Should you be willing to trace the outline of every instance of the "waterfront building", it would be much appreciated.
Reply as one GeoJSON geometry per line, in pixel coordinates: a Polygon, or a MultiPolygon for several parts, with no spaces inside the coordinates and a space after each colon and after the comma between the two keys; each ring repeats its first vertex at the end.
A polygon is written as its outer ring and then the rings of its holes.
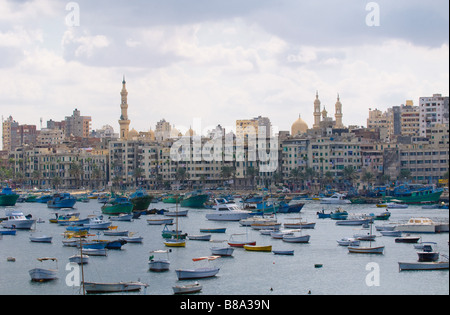
{"type": "Polygon", "coordinates": [[[442,94],[433,94],[433,97],[420,97],[419,101],[420,115],[420,135],[424,137],[430,137],[430,128],[438,124],[449,124],[449,97],[443,97],[442,94]]]}

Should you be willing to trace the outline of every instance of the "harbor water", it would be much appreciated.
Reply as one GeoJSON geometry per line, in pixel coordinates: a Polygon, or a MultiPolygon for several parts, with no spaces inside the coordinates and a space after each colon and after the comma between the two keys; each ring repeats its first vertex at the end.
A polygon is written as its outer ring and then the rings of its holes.
{"type": "MultiPolygon", "coordinates": [[[[179,218],[179,228],[184,233],[199,235],[202,228],[226,228],[226,234],[212,234],[213,243],[187,239],[186,248],[171,248],[170,258],[170,271],[160,273],[150,272],[148,262],[152,250],[166,249],[161,234],[163,227],[148,225],[146,219],[151,217],[144,215],[131,222],[112,221],[119,231],[127,230],[143,237],[143,244],[127,243],[119,250],[108,250],[107,257],[91,256],[88,264],[83,267],[85,281],[103,282],[140,281],[149,285],[144,291],[129,294],[171,295],[173,286],[197,281],[203,285],[202,295],[304,295],[309,293],[315,295],[449,295],[449,271],[399,271],[398,262],[413,262],[418,260],[413,244],[395,243],[394,238],[383,236],[373,228],[373,232],[377,237],[373,245],[386,247],[383,255],[351,254],[346,247],[338,246],[336,240],[361,233],[359,226],[337,226],[336,221],[329,219],[318,219],[316,213],[321,210],[330,211],[336,210],[336,205],[322,205],[317,201],[306,201],[300,214],[277,214],[279,223],[301,216],[303,220],[316,223],[315,229],[302,231],[312,236],[308,244],[287,243],[261,234],[257,231],[243,227],[237,222],[209,222],[204,216],[214,211],[209,209],[189,209],[180,207],[179,210],[189,210],[188,216],[179,218]],[[209,263],[221,269],[215,278],[187,281],[178,281],[175,270],[202,267],[208,262],[192,262],[193,258],[211,255],[210,247],[225,245],[230,236],[237,233],[247,233],[249,240],[255,240],[258,245],[272,245],[273,250],[295,250],[294,256],[282,256],[267,252],[250,252],[240,248],[235,249],[232,257],[223,257],[209,263]]],[[[14,208],[44,223],[37,223],[32,231],[18,231],[15,236],[4,235],[0,241],[0,295],[80,295],[80,286],[71,286],[71,271],[69,257],[79,253],[76,248],[63,246],[65,227],[49,222],[56,212],[62,213],[68,211],[55,211],[48,208],[46,204],[32,203],[18,203],[14,208]],[[36,259],[43,257],[57,257],[58,280],[44,283],[31,282],[28,271],[42,264],[36,259]],[[54,237],[52,243],[31,243],[30,235],[45,235],[54,237]],[[7,257],[13,257],[16,261],[7,261],[7,257]]],[[[449,209],[424,209],[420,206],[411,206],[406,209],[389,209],[392,214],[388,221],[375,221],[375,225],[406,221],[413,217],[428,217],[435,221],[449,222],[449,209]]],[[[438,252],[449,255],[448,233],[435,234],[421,234],[423,241],[436,242],[438,252]]],[[[101,205],[96,199],[86,203],[77,202],[73,211],[79,212],[81,219],[93,214],[100,215],[101,205]]],[[[343,205],[342,208],[351,214],[380,214],[386,210],[375,205],[343,205]]],[[[174,205],[153,202],[149,208],[175,210],[174,205]]],[[[121,237],[109,237],[100,232],[98,238],[113,240],[121,237]]],[[[5,217],[5,208],[0,208],[0,217],[5,217]]],[[[56,267],[48,262],[50,268],[56,267]]]]}

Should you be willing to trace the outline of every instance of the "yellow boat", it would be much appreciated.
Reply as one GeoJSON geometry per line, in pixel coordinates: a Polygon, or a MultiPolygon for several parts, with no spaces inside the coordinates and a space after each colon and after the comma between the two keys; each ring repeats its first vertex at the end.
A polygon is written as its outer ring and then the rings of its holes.
{"type": "Polygon", "coordinates": [[[387,204],[377,204],[376,207],[380,208],[387,207],[387,204]]]}
{"type": "Polygon", "coordinates": [[[186,241],[182,239],[169,239],[164,242],[165,246],[170,247],[185,247],[186,245],[186,241]]]}
{"type": "Polygon", "coordinates": [[[272,245],[259,246],[257,245],[244,245],[243,248],[249,251],[256,251],[271,252],[272,250],[272,245]]]}

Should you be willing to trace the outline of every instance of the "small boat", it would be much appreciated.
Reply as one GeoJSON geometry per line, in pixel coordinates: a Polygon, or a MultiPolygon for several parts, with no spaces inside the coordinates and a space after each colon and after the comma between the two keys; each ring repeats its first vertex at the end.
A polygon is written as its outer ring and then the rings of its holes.
{"type": "Polygon", "coordinates": [[[84,227],[88,227],[91,229],[97,229],[104,230],[108,229],[111,225],[112,223],[111,221],[105,220],[104,221],[103,216],[98,217],[90,218],[88,223],[83,224],[84,227]]]}
{"type": "Polygon", "coordinates": [[[170,217],[186,217],[188,215],[188,211],[190,210],[180,210],[173,212],[169,211],[165,212],[164,215],[170,217]]]}
{"type": "Polygon", "coordinates": [[[54,208],[58,209],[65,208],[73,208],[76,203],[76,198],[72,196],[68,193],[63,193],[61,194],[54,194],[52,198],[52,199],[47,202],[47,207],[50,208],[54,208]]]}
{"type": "Polygon", "coordinates": [[[30,230],[32,226],[36,221],[37,220],[29,219],[23,215],[25,214],[18,210],[11,210],[7,209],[6,212],[6,220],[1,223],[4,228],[11,229],[19,229],[30,230]]]}
{"type": "Polygon", "coordinates": [[[185,194],[183,197],[180,202],[181,207],[196,208],[204,208],[204,203],[208,200],[209,196],[208,194],[204,193],[200,190],[198,190],[185,194]]]}
{"type": "Polygon", "coordinates": [[[346,195],[342,194],[336,193],[331,196],[332,197],[321,198],[321,204],[350,204],[351,202],[350,200],[344,199],[346,195]]]}
{"type": "Polygon", "coordinates": [[[272,252],[276,255],[294,255],[294,250],[273,250],[272,252]]]}
{"type": "Polygon", "coordinates": [[[85,256],[84,254],[91,256],[107,256],[107,249],[105,248],[84,248],[84,245],[83,247],[83,257],[85,256]]]}
{"type": "Polygon", "coordinates": [[[123,282],[111,283],[89,282],[83,282],[83,286],[85,291],[89,294],[96,293],[110,293],[125,292],[140,291],[144,287],[145,289],[149,285],[141,282],[123,282]]]}
{"type": "Polygon", "coordinates": [[[147,223],[150,225],[169,225],[173,224],[173,219],[167,218],[163,218],[165,219],[147,219],[147,223]]]}
{"type": "MultiPolygon", "coordinates": [[[[35,268],[30,270],[29,271],[29,275],[31,276],[31,280],[35,282],[41,282],[54,280],[58,278],[57,276],[58,270],[56,266],[56,269],[35,268]]],[[[57,264],[57,258],[49,258],[45,257],[43,258],[38,258],[37,260],[42,263],[46,261],[53,261],[57,264]]]]}
{"type": "Polygon", "coordinates": [[[256,223],[251,225],[252,229],[256,230],[269,229],[275,230],[279,230],[281,226],[281,223],[275,223],[277,222],[271,223],[272,222],[269,222],[265,223],[256,223]]]}
{"type": "Polygon", "coordinates": [[[224,199],[223,201],[216,199],[215,202],[217,204],[214,208],[214,213],[206,214],[206,219],[213,221],[239,221],[247,218],[251,216],[251,212],[246,210],[242,210],[237,204],[231,203],[224,199]]]}
{"type": "Polygon", "coordinates": [[[448,270],[449,268],[449,261],[440,261],[436,262],[399,262],[399,270],[401,271],[414,270],[448,270]]]}
{"type": "Polygon", "coordinates": [[[354,238],[342,238],[341,240],[337,240],[337,243],[341,246],[358,246],[360,245],[360,241],[354,238]]]}
{"type": "Polygon", "coordinates": [[[355,253],[374,254],[383,254],[385,246],[375,247],[368,247],[352,246],[348,246],[348,249],[350,253],[355,253]]]}
{"type": "Polygon", "coordinates": [[[380,231],[380,233],[384,236],[396,237],[400,237],[402,236],[402,232],[400,231],[380,231]]]}
{"type": "Polygon", "coordinates": [[[157,272],[168,271],[170,267],[169,254],[172,250],[155,250],[157,251],[152,251],[149,253],[154,254],[167,254],[167,258],[165,259],[160,258],[156,260],[154,255],[149,256],[149,269],[152,271],[157,272]]]}
{"type": "Polygon", "coordinates": [[[180,239],[172,238],[173,239],[168,239],[164,241],[165,246],[170,247],[185,247],[186,245],[186,241],[184,239],[180,239]]]}
{"type": "Polygon", "coordinates": [[[141,236],[134,236],[135,233],[131,232],[133,233],[129,233],[129,235],[125,237],[121,238],[121,240],[125,240],[128,243],[142,243],[143,241],[143,237],[141,236]]]}
{"type": "Polygon", "coordinates": [[[395,243],[418,243],[421,237],[417,237],[408,235],[407,236],[401,237],[395,239],[395,243]]]}
{"type": "Polygon", "coordinates": [[[245,245],[242,247],[248,251],[254,251],[271,252],[272,250],[272,245],[245,245]]]}
{"type": "Polygon", "coordinates": [[[356,219],[338,220],[336,223],[336,225],[343,226],[354,226],[365,225],[369,223],[370,223],[370,219],[365,219],[356,219]]]}
{"type": "Polygon", "coordinates": [[[210,229],[200,229],[200,232],[203,233],[224,233],[226,232],[226,228],[212,228],[210,229]]]}
{"type": "Polygon", "coordinates": [[[89,261],[89,256],[87,255],[82,255],[78,254],[69,257],[69,261],[72,263],[75,263],[80,265],[83,264],[87,264],[89,261]]]}
{"type": "Polygon", "coordinates": [[[111,230],[103,231],[103,234],[106,236],[128,236],[129,232],[130,231],[118,231],[113,229],[109,229],[111,230]]]}
{"type": "Polygon", "coordinates": [[[31,242],[44,243],[51,243],[53,237],[49,236],[30,236],[30,240],[31,242]]]}
{"type": "Polygon", "coordinates": [[[110,220],[113,221],[128,221],[128,222],[132,221],[133,217],[133,214],[121,214],[118,216],[109,217],[110,220]]]}
{"type": "MultiPolygon", "coordinates": [[[[178,280],[196,279],[205,278],[215,277],[220,270],[220,268],[212,267],[203,267],[205,268],[191,269],[180,269],[176,270],[176,275],[177,273],[178,280]]],[[[221,256],[206,256],[208,257],[203,257],[195,258],[192,260],[196,262],[199,261],[205,261],[205,260],[209,262],[214,260],[220,257],[221,256]]]]}
{"type": "Polygon", "coordinates": [[[297,235],[293,234],[295,235],[285,235],[283,236],[283,240],[284,242],[295,243],[308,243],[310,240],[310,235],[297,235]]]}
{"type": "Polygon", "coordinates": [[[211,239],[212,234],[211,236],[211,234],[207,234],[205,235],[190,235],[186,236],[190,239],[188,240],[192,240],[205,241],[210,241],[211,239]]]}
{"type": "Polygon", "coordinates": [[[331,213],[325,213],[325,211],[323,210],[320,212],[318,212],[316,213],[319,219],[331,218],[331,213]]]}
{"type": "Polygon", "coordinates": [[[379,226],[375,226],[376,230],[379,231],[394,231],[396,226],[394,225],[381,225],[379,226]]]}
{"type": "Polygon", "coordinates": [[[355,234],[353,237],[358,240],[363,241],[374,241],[376,237],[377,236],[369,233],[367,234],[355,234]]]}
{"type": "Polygon", "coordinates": [[[275,230],[270,233],[270,236],[274,239],[284,239],[282,238],[286,235],[292,235],[295,233],[289,230],[283,231],[281,231],[275,230]]]}
{"type": "Polygon", "coordinates": [[[374,216],[373,219],[376,220],[388,220],[390,218],[391,214],[389,211],[385,211],[387,212],[384,212],[380,214],[374,216]]]}
{"type": "Polygon", "coordinates": [[[211,251],[212,255],[217,256],[232,256],[233,252],[234,252],[234,248],[232,247],[214,247],[210,249],[212,250],[211,251]]]}
{"type": "Polygon", "coordinates": [[[392,203],[388,203],[387,206],[387,208],[391,208],[392,209],[396,208],[400,209],[404,209],[409,207],[408,204],[392,203]]]}
{"type": "Polygon", "coordinates": [[[202,285],[201,285],[198,283],[193,283],[195,284],[191,284],[179,286],[174,286],[173,288],[174,294],[190,294],[200,292],[202,289],[202,285]]]}
{"type": "Polygon", "coordinates": [[[17,230],[13,229],[1,229],[0,231],[0,235],[16,235],[17,230]]]}
{"type": "Polygon", "coordinates": [[[0,206],[2,207],[11,206],[15,206],[16,203],[20,196],[20,195],[12,191],[13,190],[9,187],[4,187],[0,193],[0,206]]]}
{"type": "Polygon", "coordinates": [[[295,222],[288,223],[284,223],[284,227],[288,229],[314,229],[316,224],[317,223],[312,222],[300,221],[293,221],[295,222]]]}
{"type": "Polygon", "coordinates": [[[330,214],[331,219],[336,220],[346,220],[348,216],[348,212],[343,210],[340,208],[339,207],[336,211],[330,214]]]}
{"type": "Polygon", "coordinates": [[[423,242],[422,244],[421,251],[418,251],[417,253],[419,257],[418,261],[421,262],[429,262],[433,261],[434,262],[438,260],[440,255],[439,252],[434,251],[432,245],[436,245],[436,243],[434,242],[423,242]]]}

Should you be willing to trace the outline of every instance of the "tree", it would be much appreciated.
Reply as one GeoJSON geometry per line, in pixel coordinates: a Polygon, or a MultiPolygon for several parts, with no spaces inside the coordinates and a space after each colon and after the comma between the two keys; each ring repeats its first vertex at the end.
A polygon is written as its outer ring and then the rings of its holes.
{"type": "Polygon", "coordinates": [[[408,169],[401,169],[398,177],[399,180],[408,181],[411,179],[411,171],[408,169]]]}
{"type": "Polygon", "coordinates": [[[351,187],[353,186],[353,181],[356,179],[357,175],[355,169],[351,166],[349,165],[343,169],[343,175],[342,175],[344,180],[348,182],[349,182],[351,187]]]}
{"type": "Polygon", "coordinates": [[[145,172],[142,168],[137,167],[139,168],[134,169],[133,174],[134,179],[135,177],[135,185],[137,188],[138,184],[138,180],[144,176],[145,172]]]}
{"type": "Polygon", "coordinates": [[[254,184],[254,180],[256,176],[257,176],[259,172],[258,169],[257,169],[252,166],[248,167],[247,168],[246,175],[250,178],[252,185],[252,186],[253,191],[255,186],[254,184]]]}
{"type": "Polygon", "coordinates": [[[81,187],[80,186],[81,177],[82,177],[84,172],[81,164],[76,162],[77,161],[73,161],[70,165],[69,172],[70,176],[75,178],[75,180],[77,188],[81,187]]]}
{"type": "MultiPolygon", "coordinates": [[[[223,166],[221,170],[221,171],[220,175],[223,180],[224,181],[225,181],[232,177],[232,176],[235,171],[236,170],[232,167],[228,166],[223,166]]],[[[224,186],[224,183],[223,184],[224,186]]]]}
{"type": "Polygon", "coordinates": [[[367,171],[363,173],[362,178],[363,182],[366,182],[367,184],[367,191],[369,187],[371,182],[373,181],[374,177],[374,175],[370,172],[367,171]]]}

